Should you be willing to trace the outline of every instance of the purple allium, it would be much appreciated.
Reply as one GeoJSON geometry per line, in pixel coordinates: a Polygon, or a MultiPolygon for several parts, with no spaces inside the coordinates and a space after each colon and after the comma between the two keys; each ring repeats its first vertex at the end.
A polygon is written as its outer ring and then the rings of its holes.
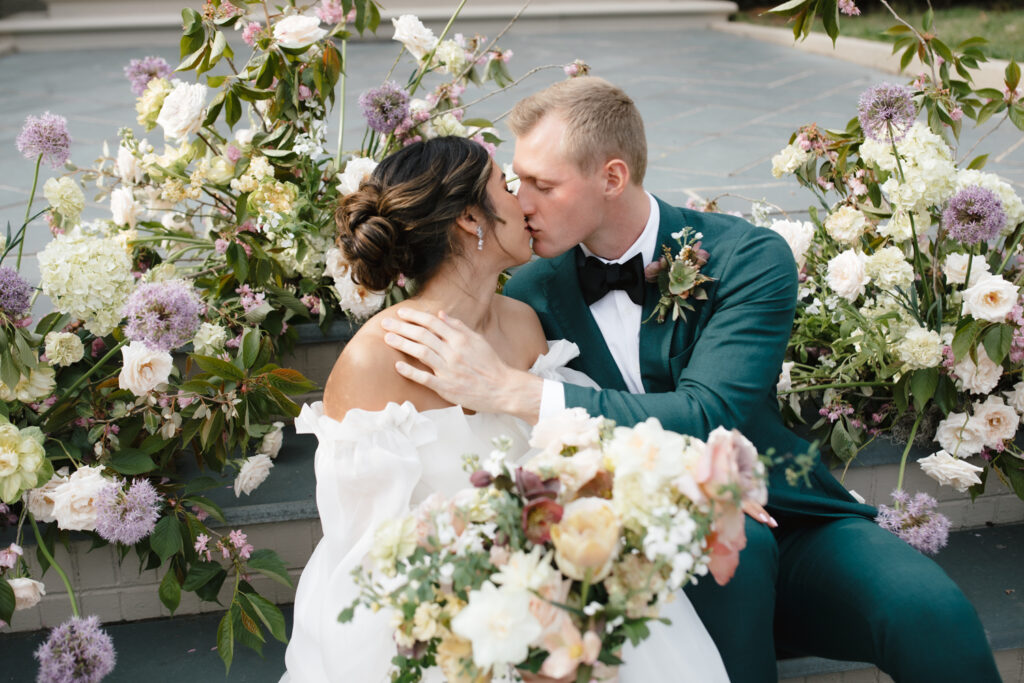
{"type": "Polygon", "coordinates": [[[865,136],[882,143],[889,143],[901,141],[916,119],[917,112],[910,90],[904,86],[887,83],[883,83],[865,90],[859,101],[859,120],[865,136]]]}
{"type": "Polygon", "coordinates": [[[16,140],[16,146],[25,158],[34,158],[40,155],[54,168],[58,168],[66,162],[70,156],[70,146],[71,140],[67,127],[67,122],[64,117],[46,112],[41,117],[28,116],[23,127],[16,140]]]}
{"type": "Polygon", "coordinates": [[[162,58],[154,56],[148,56],[142,59],[132,59],[124,69],[124,73],[131,83],[131,90],[137,96],[141,96],[145,91],[149,81],[155,78],[164,78],[171,74],[172,70],[170,65],[162,58]]]}
{"type": "Polygon", "coordinates": [[[111,637],[100,628],[99,618],[95,615],[87,618],[73,617],[51,631],[49,638],[33,654],[40,664],[36,679],[36,683],[98,683],[113,670],[115,663],[115,653],[111,637]]]}
{"type": "Polygon", "coordinates": [[[0,266],[0,312],[12,317],[19,317],[23,315],[29,310],[32,287],[22,279],[16,270],[10,267],[0,266]]]}
{"type": "Polygon", "coordinates": [[[904,491],[897,489],[891,494],[897,506],[891,507],[882,504],[878,508],[879,513],[875,521],[883,528],[895,534],[916,549],[923,553],[933,555],[947,544],[950,525],[950,520],[936,510],[937,501],[929,495],[919,492],[912,498],[904,491]]]}
{"type": "Polygon", "coordinates": [[[120,543],[124,545],[134,545],[151,534],[159,517],[160,497],[148,479],[142,478],[133,481],[128,490],[123,490],[121,482],[112,482],[102,489],[97,498],[97,517],[96,532],[107,541],[120,543]]]}
{"type": "Polygon", "coordinates": [[[366,91],[359,98],[359,102],[369,126],[374,130],[383,134],[390,134],[405,119],[408,114],[409,94],[392,81],[388,81],[378,88],[366,91]]]}
{"type": "Polygon", "coordinates": [[[998,196],[990,190],[979,186],[968,186],[957,192],[950,200],[942,215],[942,223],[951,237],[966,244],[974,244],[993,239],[998,236],[1005,224],[1006,218],[1002,203],[998,196]]]}
{"type": "Polygon", "coordinates": [[[124,332],[131,341],[141,341],[154,350],[168,351],[183,345],[191,340],[200,327],[200,316],[205,308],[192,285],[182,279],[141,284],[130,297],[124,308],[124,315],[129,320],[124,332]]]}

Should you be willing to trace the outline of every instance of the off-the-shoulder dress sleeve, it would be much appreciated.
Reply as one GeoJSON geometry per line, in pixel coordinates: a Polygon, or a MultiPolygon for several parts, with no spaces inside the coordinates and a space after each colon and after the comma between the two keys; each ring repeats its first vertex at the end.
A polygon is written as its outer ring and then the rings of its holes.
{"type": "Polygon", "coordinates": [[[597,383],[584,373],[568,367],[567,363],[580,355],[579,347],[574,343],[564,339],[558,340],[548,340],[548,352],[539,356],[530,370],[531,373],[539,376],[544,379],[590,388],[599,389],[597,383]]]}

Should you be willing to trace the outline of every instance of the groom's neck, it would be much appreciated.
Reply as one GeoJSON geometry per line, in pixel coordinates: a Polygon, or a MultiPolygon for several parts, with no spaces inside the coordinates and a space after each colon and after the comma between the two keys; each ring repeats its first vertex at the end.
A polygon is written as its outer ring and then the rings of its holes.
{"type": "Polygon", "coordinates": [[[630,184],[615,201],[608,204],[601,223],[583,243],[589,251],[606,260],[614,260],[619,258],[633,245],[643,232],[650,217],[651,208],[648,196],[642,187],[630,184]]]}

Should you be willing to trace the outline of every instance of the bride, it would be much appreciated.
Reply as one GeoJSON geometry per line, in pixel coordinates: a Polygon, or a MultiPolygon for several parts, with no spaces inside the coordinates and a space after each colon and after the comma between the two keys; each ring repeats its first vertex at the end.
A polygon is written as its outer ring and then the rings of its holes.
{"type": "MultiPolygon", "coordinates": [[[[512,458],[525,455],[530,426],[508,415],[466,413],[423,386],[403,378],[394,370],[396,360],[412,361],[384,343],[383,320],[394,319],[399,308],[452,314],[487,339],[507,365],[554,379],[595,386],[584,376],[563,366],[578,354],[575,345],[562,341],[549,344],[531,307],[495,293],[500,272],[530,260],[530,234],[517,198],[507,188],[504,175],[481,145],[463,138],[445,137],[412,144],[385,159],[358,191],[343,198],[337,214],[340,245],[356,283],[380,291],[400,275],[418,284],[416,295],[381,312],[366,322],[342,351],[327,382],[323,401],[305,406],[296,421],[297,432],[316,434],[319,444],[315,456],[316,498],[324,534],[303,572],[296,593],[293,631],[287,650],[284,683],[378,683],[389,680],[390,661],[396,653],[389,613],[358,611],[352,623],[338,623],[338,615],[357,595],[350,573],[369,551],[378,524],[402,515],[433,492],[449,496],[469,485],[462,467],[462,454],[490,452],[492,438],[503,435],[513,439],[512,458]]],[[[651,622],[652,636],[637,649],[625,648],[618,679],[624,683],[657,683],[662,681],[723,682],[728,680],[716,648],[681,590],[662,613],[673,621],[671,626],[651,622]]]]}

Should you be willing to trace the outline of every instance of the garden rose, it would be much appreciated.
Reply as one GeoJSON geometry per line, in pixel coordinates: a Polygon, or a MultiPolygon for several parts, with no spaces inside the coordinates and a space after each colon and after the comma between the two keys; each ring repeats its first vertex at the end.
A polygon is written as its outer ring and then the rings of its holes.
{"type": "Polygon", "coordinates": [[[773,156],[771,174],[778,179],[787,174],[792,173],[809,160],[812,155],[809,151],[805,151],[797,145],[793,144],[789,144],[777,154],[773,156]]]}
{"type": "Polygon", "coordinates": [[[405,47],[417,60],[421,60],[425,55],[433,49],[438,41],[431,30],[424,26],[416,16],[409,14],[392,19],[395,32],[392,39],[402,43],[405,47]]]}
{"type": "Polygon", "coordinates": [[[37,605],[45,594],[45,587],[43,583],[32,579],[21,577],[7,580],[13,590],[15,598],[15,610],[22,610],[29,609],[37,605]]]}
{"type": "Polygon", "coordinates": [[[857,242],[864,233],[867,223],[865,215],[859,210],[849,205],[843,205],[827,217],[824,223],[825,229],[832,238],[842,243],[851,245],[857,242]]]}
{"type": "Polygon", "coordinates": [[[200,128],[205,115],[204,111],[207,92],[207,86],[200,84],[193,84],[182,82],[178,82],[164,100],[155,122],[164,129],[165,137],[180,141],[184,141],[188,136],[197,132],[200,128]]]}
{"type": "Polygon", "coordinates": [[[850,249],[839,254],[828,262],[826,279],[829,287],[839,296],[851,302],[855,300],[865,292],[865,288],[869,280],[866,271],[866,257],[861,253],[850,249]]]}
{"type": "Polygon", "coordinates": [[[806,221],[774,220],[769,228],[784,238],[791,249],[798,268],[803,268],[806,258],[806,253],[810,246],[814,236],[814,227],[812,223],[806,221]]]}
{"type": "Polygon", "coordinates": [[[299,49],[307,47],[323,38],[328,32],[320,27],[320,22],[319,18],[300,15],[292,15],[282,19],[274,25],[273,32],[274,40],[284,48],[299,49]]]}
{"type": "Polygon", "coordinates": [[[978,280],[990,274],[989,265],[982,256],[959,253],[951,253],[946,256],[943,266],[947,282],[953,284],[962,284],[966,283],[968,263],[971,269],[970,275],[971,279],[970,285],[976,284],[978,280]]]}
{"type": "Polygon", "coordinates": [[[979,453],[984,446],[984,436],[978,429],[978,424],[970,422],[970,416],[965,413],[951,413],[938,424],[935,439],[945,451],[959,457],[965,457],[979,453]]]}
{"type": "Polygon", "coordinates": [[[102,476],[103,467],[98,465],[78,468],[67,480],[54,490],[51,495],[53,502],[53,514],[60,529],[91,531],[95,529],[97,517],[97,501],[100,493],[111,481],[102,476]]]}
{"type": "Polygon", "coordinates": [[[618,550],[621,524],[611,503],[601,498],[581,498],[566,504],[561,522],[551,527],[551,537],[555,550],[555,559],[558,566],[565,575],[576,580],[587,578],[593,582],[600,581],[609,573],[618,550]]]}
{"type": "Polygon", "coordinates": [[[954,373],[961,381],[965,390],[975,394],[988,394],[995,388],[1002,374],[1002,367],[994,363],[983,346],[979,344],[976,349],[977,365],[967,353],[965,357],[953,367],[954,373]]]}
{"type": "Polygon", "coordinates": [[[81,360],[84,356],[84,346],[79,336],[75,334],[66,332],[49,332],[45,338],[45,353],[50,365],[68,366],[81,360]]]}
{"type": "Polygon", "coordinates": [[[592,418],[584,408],[568,408],[555,414],[540,420],[533,429],[529,443],[531,447],[555,454],[560,454],[566,447],[587,448],[599,445],[602,418],[592,418]]]}
{"type": "Polygon", "coordinates": [[[169,352],[153,350],[142,342],[134,341],[122,347],[123,365],[118,378],[119,388],[128,389],[137,396],[144,396],[159,386],[167,382],[173,366],[172,356],[169,352]]]}
{"type": "Polygon", "coordinates": [[[0,417],[0,500],[9,504],[18,500],[22,491],[37,485],[39,477],[40,468],[43,464],[45,453],[43,447],[44,435],[38,427],[29,427],[21,429],[0,417]]]}
{"type": "Polygon", "coordinates": [[[478,590],[470,591],[468,603],[451,621],[451,629],[455,634],[471,641],[473,661],[476,666],[485,669],[497,665],[515,664],[526,658],[529,646],[541,636],[541,625],[530,611],[530,592],[518,589],[499,589],[491,582],[484,582],[478,590]]]}
{"type": "Polygon", "coordinates": [[[1020,414],[1024,414],[1024,381],[1021,381],[1014,384],[1013,391],[1009,392],[1003,392],[1009,402],[1016,412],[1020,414]]]}
{"type": "Polygon", "coordinates": [[[926,457],[917,460],[925,474],[937,481],[942,485],[949,485],[959,492],[964,492],[972,485],[982,483],[977,473],[983,471],[983,468],[975,466],[951,455],[943,449],[926,457]]]}
{"type": "Polygon", "coordinates": [[[29,510],[38,522],[52,522],[56,520],[53,514],[53,494],[68,478],[68,467],[61,467],[44,485],[26,492],[25,501],[29,510]]]}
{"type": "Polygon", "coordinates": [[[1005,322],[1007,316],[1016,304],[1019,294],[1017,286],[997,275],[991,275],[975,282],[963,292],[963,313],[972,315],[975,319],[985,320],[991,322],[1005,322]]]}
{"type": "Polygon", "coordinates": [[[1014,438],[1020,419],[1012,406],[1006,405],[1001,397],[989,395],[984,403],[975,403],[973,415],[970,419],[970,423],[981,434],[985,447],[995,448],[1001,445],[1003,441],[1014,438]]]}
{"type": "Polygon", "coordinates": [[[259,452],[267,454],[272,458],[277,456],[283,444],[283,429],[284,423],[276,420],[273,424],[273,430],[265,434],[260,444],[259,452]]]}
{"type": "Polygon", "coordinates": [[[344,171],[338,175],[339,183],[337,187],[340,194],[346,195],[356,191],[364,180],[368,179],[373,171],[377,167],[377,162],[370,158],[358,157],[349,160],[346,164],[344,171]]]}
{"type": "Polygon", "coordinates": [[[943,346],[940,335],[935,331],[915,326],[906,331],[895,347],[896,356],[910,369],[920,369],[938,366],[942,362],[943,356],[942,350],[943,346]]]}
{"type": "Polygon", "coordinates": [[[234,491],[237,498],[243,493],[249,495],[265,481],[269,475],[269,470],[273,467],[273,463],[269,455],[265,453],[260,453],[245,460],[234,481],[234,491]]]}

